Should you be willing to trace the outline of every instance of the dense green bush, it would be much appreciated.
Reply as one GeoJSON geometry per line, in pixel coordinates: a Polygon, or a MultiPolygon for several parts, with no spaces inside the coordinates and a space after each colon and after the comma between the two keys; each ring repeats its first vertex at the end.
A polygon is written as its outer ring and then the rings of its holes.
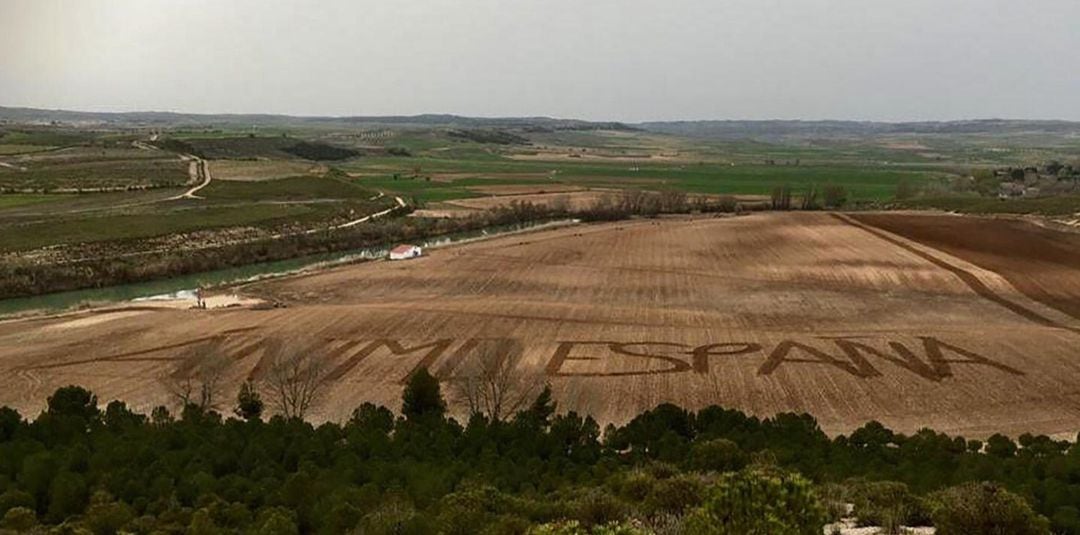
{"type": "Polygon", "coordinates": [[[723,472],[740,470],[745,466],[748,460],[746,453],[742,451],[735,442],[725,439],[714,439],[695,443],[691,449],[687,460],[690,468],[701,471],[714,471],[723,472]]]}
{"type": "Polygon", "coordinates": [[[896,532],[900,526],[921,526],[930,524],[930,514],[922,499],[911,493],[906,484],[890,481],[863,481],[852,485],[849,497],[854,506],[854,512],[860,526],[883,526],[890,532],[896,532]]]}
{"type": "Polygon", "coordinates": [[[360,155],[360,153],[354,150],[320,143],[301,141],[294,145],[282,148],[283,151],[307,160],[328,161],[344,160],[360,155]]]}
{"type": "MultiPolygon", "coordinates": [[[[411,378],[397,413],[366,402],[346,422],[318,424],[247,411],[245,419],[231,419],[190,405],[174,417],[161,406],[146,418],[114,400],[102,410],[93,394],[78,387],[63,387],[49,398],[47,410],[29,422],[10,409],[0,410],[0,520],[10,525],[44,524],[45,530],[62,524],[73,532],[198,533],[523,533],[530,529],[564,533],[677,533],[685,527],[704,532],[801,533],[839,515],[850,501],[863,523],[920,525],[928,513],[943,533],[1046,533],[1047,517],[1055,533],[1080,533],[1079,486],[1072,477],[1080,471],[1080,447],[1043,436],[995,437],[984,449],[962,439],[924,430],[906,437],[874,421],[848,435],[829,439],[809,415],[783,414],[763,419],[715,406],[695,412],[664,404],[604,433],[590,417],[557,412],[548,389],[529,408],[504,422],[475,418],[463,425],[447,417],[440,383],[423,369],[411,378]],[[956,485],[979,480],[999,480],[998,485],[956,485]]],[[[251,402],[248,387],[238,394],[238,404],[251,402]]]]}
{"type": "Polygon", "coordinates": [[[15,507],[10,509],[0,517],[0,529],[11,530],[17,532],[25,532],[37,525],[37,518],[33,510],[28,507],[15,507]]]}
{"type": "Polygon", "coordinates": [[[792,474],[776,475],[752,469],[723,475],[714,487],[709,490],[702,506],[690,514],[687,523],[687,532],[696,535],[714,534],[719,535],[819,535],[826,521],[825,509],[812,490],[810,482],[799,476],[792,474]]]}
{"type": "Polygon", "coordinates": [[[952,487],[935,494],[931,499],[933,511],[932,516],[938,535],[1048,535],[1050,531],[1047,519],[1035,513],[1022,497],[1008,491],[993,483],[968,483],[952,487]]]}

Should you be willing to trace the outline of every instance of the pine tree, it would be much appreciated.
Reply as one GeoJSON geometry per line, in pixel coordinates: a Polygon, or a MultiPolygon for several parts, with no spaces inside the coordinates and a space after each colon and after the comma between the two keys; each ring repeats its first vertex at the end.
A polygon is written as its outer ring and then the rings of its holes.
{"type": "Polygon", "coordinates": [[[403,400],[402,413],[407,420],[414,420],[430,418],[443,418],[446,411],[446,404],[442,396],[439,381],[429,373],[426,369],[422,368],[411,376],[403,393],[403,400]]]}
{"type": "Polygon", "coordinates": [[[247,421],[258,420],[260,419],[264,409],[264,404],[258,391],[253,383],[249,380],[242,385],[237,398],[237,406],[234,411],[236,415],[247,421]]]}

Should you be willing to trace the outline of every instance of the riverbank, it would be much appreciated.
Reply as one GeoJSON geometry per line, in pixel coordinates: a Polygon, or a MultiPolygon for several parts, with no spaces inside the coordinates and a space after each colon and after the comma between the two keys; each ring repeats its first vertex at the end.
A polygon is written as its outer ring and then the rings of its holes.
{"type": "MultiPolygon", "coordinates": [[[[273,306],[263,301],[234,292],[246,285],[273,278],[288,277],[352,263],[371,261],[385,258],[395,243],[388,243],[372,247],[314,255],[280,261],[251,264],[220,270],[210,271],[143,283],[129,284],[11,299],[0,300],[0,321],[91,310],[106,310],[128,306],[182,308],[194,308],[196,303],[194,289],[203,288],[207,291],[208,306],[273,306]]],[[[503,225],[433,237],[416,241],[424,250],[504,236],[579,224],[578,219],[559,219],[550,221],[503,225]]]]}

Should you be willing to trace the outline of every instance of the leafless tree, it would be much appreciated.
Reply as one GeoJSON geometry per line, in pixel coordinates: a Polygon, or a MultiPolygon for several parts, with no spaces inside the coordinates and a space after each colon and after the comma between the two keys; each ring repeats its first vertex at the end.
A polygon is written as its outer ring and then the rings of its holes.
{"type": "Polygon", "coordinates": [[[179,365],[170,373],[162,377],[161,381],[178,402],[181,408],[194,405],[204,410],[216,409],[221,396],[222,385],[229,362],[221,349],[221,340],[216,338],[208,341],[189,346],[178,358],[179,365]]]}
{"type": "Polygon", "coordinates": [[[696,195],[688,199],[688,202],[692,210],[703,213],[712,211],[712,204],[710,198],[706,195],[696,195]]]}
{"type": "Polygon", "coordinates": [[[789,210],[791,207],[791,188],[787,185],[780,185],[774,187],[771,193],[771,205],[774,210],[789,210]]]}
{"type": "Polygon", "coordinates": [[[721,195],[717,197],[715,205],[715,210],[719,212],[731,213],[739,211],[739,206],[735,196],[731,195],[721,195]]]}
{"type": "Polygon", "coordinates": [[[571,207],[569,197],[566,195],[558,195],[552,199],[548,206],[551,211],[560,214],[569,213],[571,207]]]}
{"type": "Polygon", "coordinates": [[[325,361],[313,352],[311,345],[300,342],[285,343],[279,340],[268,342],[267,355],[269,365],[266,370],[266,376],[263,382],[269,400],[280,413],[287,418],[303,418],[325,388],[327,372],[325,361]]]}
{"type": "Polygon", "coordinates": [[[664,189],[659,194],[658,200],[660,207],[660,211],[666,213],[681,213],[688,210],[689,205],[686,193],[675,189],[664,189]]]}
{"type": "Polygon", "coordinates": [[[535,367],[523,366],[503,344],[483,344],[460,366],[452,382],[452,391],[456,398],[467,405],[471,415],[479,414],[493,421],[502,421],[511,417],[534,400],[545,384],[542,371],[535,367]]]}

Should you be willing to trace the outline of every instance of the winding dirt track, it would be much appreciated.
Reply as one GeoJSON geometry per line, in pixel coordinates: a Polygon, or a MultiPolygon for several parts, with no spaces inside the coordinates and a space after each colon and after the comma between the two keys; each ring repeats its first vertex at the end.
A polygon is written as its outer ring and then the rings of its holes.
{"type": "MultiPolygon", "coordinates": [[[[88,385],[104,400],[120,398],[143,410],[171,401],[161,381],[191,369],[181,358],[191,348],[215,339],[228,366],[223,397],[232,398],[243,380],[263,378],[268,338],[296,340],[324,360],[331,383],[311,416],[317,420],[343,420],[360,402],[375,401],[397,409],[403,381],[422,365],[450,384],[464,359],[486,348],[499,348],[521,368],[546,373],[562,409],[592,413],[601,423],[622,421],[665,400],[693,408],[716,403],[763,415],[784,411],[811,412],[828,432],[847,432],[873,418],[907,433],[925,426],[975,437],[998,432],[1074,435],[1080,428],[1080,320],[1065,312],[1080,301],[1071,291],[1080,283],[1080,271],[1051,262],[995,264],[967,253],[954,255],[903,235],[931,224],[912,216],[888,215],[895,234],[868,218],[806,213],[766,213],[734,218],[667,219],[569,227],[439,249],[415,261],[359,264],[245,287],[244,291],[289,304],[285,309],[160,310],[126,309],[0,323],[0,402],[35,415],[52,389],[72,382],[88,385]],[[1045,276],[1057,281],[1029,297],[1019,275],[1036,281],[1045,276]]],[[[999,221],[979,220],[962,232],[1001,233],[999,221]]],[[[1019,240],[1042,229],[1015,227],[1019,240]]]]}
{"type": "Polygon", "coordinates": [[[983,268],[997,272],[1023,293],[1080,320],[1080,242],[1080,234],[1052,230],[1014,219],[994,220],[946,215],[902,215],[883,213],[853,216],[859,221],[919,242],[968,261],[983,268]]]}

